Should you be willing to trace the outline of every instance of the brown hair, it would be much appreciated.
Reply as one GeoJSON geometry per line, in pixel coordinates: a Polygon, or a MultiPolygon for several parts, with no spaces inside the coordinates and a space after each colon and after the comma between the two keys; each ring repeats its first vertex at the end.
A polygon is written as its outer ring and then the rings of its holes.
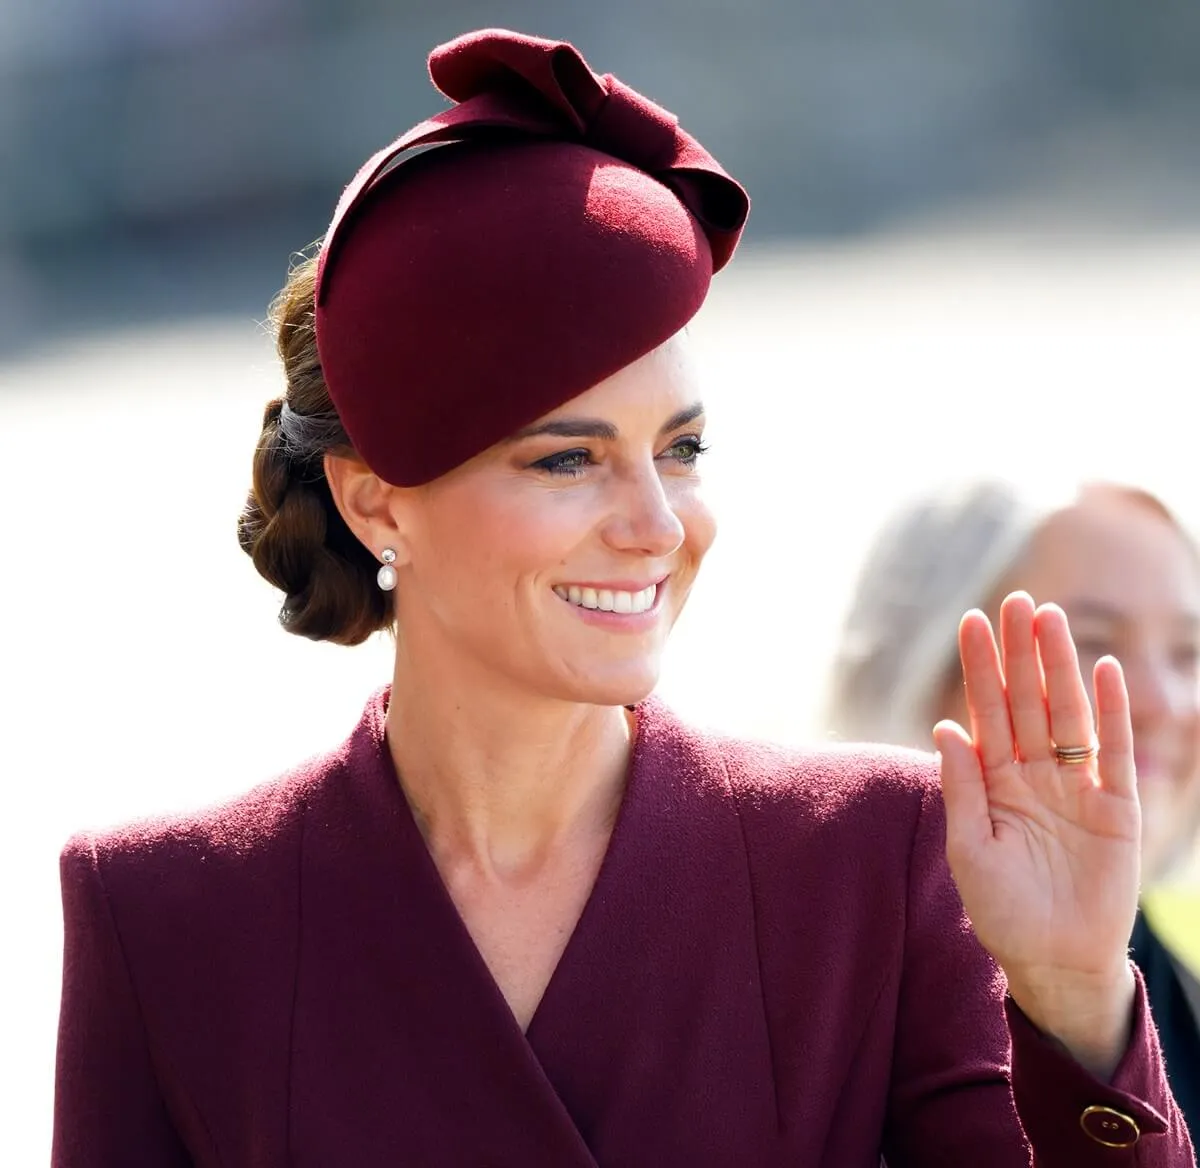
{"type": "Polygon", "coordinates": [[[313,639],[348,645],[359,644],[374,632],[394,627],[391,598],[376,586],[377,562],[350,530],[335,506],[324,470],[325,454],[355,454],[329,395],[317,350],[314,324],[315,256],[298,263],[272,304],[269,317],[286,379],[285,395],[268,403],[253,460],[252,485],[237,525],[238,542],[262,576],[286,594],[278,618],[287,631],[313,639]]]}

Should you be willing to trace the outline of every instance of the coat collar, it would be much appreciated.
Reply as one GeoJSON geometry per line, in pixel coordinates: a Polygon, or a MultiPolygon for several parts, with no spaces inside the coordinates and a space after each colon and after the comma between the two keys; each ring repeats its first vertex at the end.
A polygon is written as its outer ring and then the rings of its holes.
{"type": "Polygon", "coordinates": [[[652,1162],[656,1139],[678,1163],[680,1132],[690,1133],[702,1158],[718,1130],[727,1142],[732,1126],[760,1132],[774,1127],[774,1096],[759,974],[751,890],[741,827],[719,756],[654,698],[637,706],[638,727],[627,788],[595,885],[527,1031],[523,1034],[446,891],[400,788],[384,736],[387,690],[374,694],[327,782],[320,784],[307,810],[301,864],[301,930],[292,1073],[292,1141],[319,1162],[385,1163],[400,1149],[415,1163],[548,1163],[585,1168],[596,1163],[652,1162]],[[728,1076],[740,1075],[737,1115],[728,1115],[728,1076]],[[748,1043],[761,1081],[745,1085],[748,1043]]]}

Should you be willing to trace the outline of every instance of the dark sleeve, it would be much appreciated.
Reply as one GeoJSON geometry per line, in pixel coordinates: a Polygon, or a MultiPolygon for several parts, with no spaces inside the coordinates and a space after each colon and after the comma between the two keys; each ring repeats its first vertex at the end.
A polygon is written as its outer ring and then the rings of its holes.
{"type": "Polygon", "coordinates": [[[68,842],[60,861],[64,917],[63,981],[57,1055],[52,1162],[54,1168],[185,1168],[192,1163],[173,1126],[161,1096],[138,1003],[103,882],[93,841],[81,835],[68,842]]]}
{"type": "Polygon", "coordinates": [[[944,857],[944,813],[939,793],[933,786],[925,792],[910,864],[904,953],[884,1153],[890,1168],[928,1168],[969,1165],[973,1168],[1085,1168],[1121,1165],[1140,1168],[1193,1168],[1194,1161],[1187,1133],[1168,1089],[1140,978],[1136,1020],[1130,1047],[1110,1085],[1094,1078],[1054,1042],[1044,1039],[1005,995],[1003,976],[973,935],[944,857]]]}

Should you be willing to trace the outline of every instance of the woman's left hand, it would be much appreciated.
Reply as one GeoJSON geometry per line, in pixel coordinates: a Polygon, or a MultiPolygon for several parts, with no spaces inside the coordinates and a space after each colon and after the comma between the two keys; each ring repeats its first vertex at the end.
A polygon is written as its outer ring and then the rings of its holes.
{"type": "Polygon", "coordinates": [[[960,625],[960,645],[971,733],[950,722],[939,723],[934,732],[941,759],[949,863],[976,934],[1004,970],[1013,998],[1036,1025],[1055,1036],[1096,1073],[1111,1072],[1126,1043],[1135,986],[1127,955],[1139,894],[1140,820],[1128,699],[1120,666],[1112,657],[1097,662],[1094,678],[1097,711],[1094,717],[1064,613],[1053,604],[1036,608],[1028,595],[1014,592],[1001,607],[1001,653],[985,614],[969,612],[960,625]],[[1056,747],[1086,747],[1097,742],[1099,755],[1082,763],[1063,763],[1055,754],[1056,747]]]}

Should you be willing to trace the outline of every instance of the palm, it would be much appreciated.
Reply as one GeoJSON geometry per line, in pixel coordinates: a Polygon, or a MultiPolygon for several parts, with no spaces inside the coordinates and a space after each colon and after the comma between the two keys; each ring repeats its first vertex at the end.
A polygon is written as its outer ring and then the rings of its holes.
{"type": "Polygon", "coordinates": [[[1123,961],[1137,906],[1140,820],[1133,767],[1128,705],[1119,666],[1109,658],[1096,671],[1097,716],[1095,723],[1064,616],[1050,605],[1035,612],[1027,595],[1010,596],[1001,610],[1002,658],[986,618],[975,612],[964,619],[960,638],[972,733],[945,722],[935,732],[941,750],[950,864],[977,937],[1006,971],[1053,970],[1100,975],[1123,961]],[[1099,732],[1100,759],[1083,764],[1061,764],[1053,753],[1054,744],[1085,745],[1099,732]]]}

